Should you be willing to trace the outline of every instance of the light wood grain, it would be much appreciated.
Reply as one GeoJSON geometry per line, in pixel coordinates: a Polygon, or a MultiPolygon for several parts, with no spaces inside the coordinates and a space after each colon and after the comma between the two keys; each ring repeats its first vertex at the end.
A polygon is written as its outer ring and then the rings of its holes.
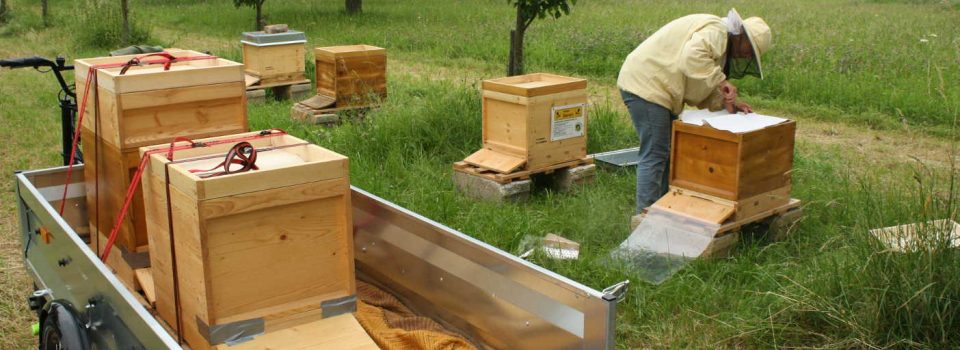
{"type": "Polygon", "coordinates": [[[257,337],[250,341],[231,346],[223,345],[217,347],[218,350],[260,350],[287,349],[291,350],[306,349],[318,350],[322,349],[339,350],[370,350],[379,349],[352,314],[344,314],[265,334],[257,337]]]}

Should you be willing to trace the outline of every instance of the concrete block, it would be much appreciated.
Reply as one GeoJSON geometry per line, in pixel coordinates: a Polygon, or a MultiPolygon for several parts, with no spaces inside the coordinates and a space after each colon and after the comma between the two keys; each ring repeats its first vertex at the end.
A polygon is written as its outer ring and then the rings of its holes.
{"type": "Polygon", "coordinates": [[[298,103],[291,106],[291,119],[298,120],[313,124],[336,124],[342,119],[338,114],[330,113],[319,113],[315,110],[307,106],[298,103]]]}
{"type": "Polygon", "coordinates": [[[261,103],[265,102],[266,91],[263,88],[258,90],[247,90],[246,95],[248,103],[261,103]]]}
{"type": "Polygon", "coordinates": [[[556,190],[566,192],[577,186],[590,183],[594,180],[596,172],[596,165],[592,164],[587,164],[580,166],[562,169],[559,169],[550,174],[550,187],[556,190]]]}
{"type": "Polygon", "coordinates": [[[504,184],[475,175],[454,171],[453,174],[453,180],[458,190],[465,195],[472,198],[486,201],[497,202],[522,202],[528,200],[532,185],[531,180],[519,180],[504,184]]]}

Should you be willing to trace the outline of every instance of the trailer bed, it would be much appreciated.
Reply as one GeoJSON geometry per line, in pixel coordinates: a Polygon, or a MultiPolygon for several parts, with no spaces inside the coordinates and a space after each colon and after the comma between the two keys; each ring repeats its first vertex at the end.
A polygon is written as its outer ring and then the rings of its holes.
{"type": "MultiPolygon", "coordinates": [[[[613,349],[616,303],[621,291],[600,292],[530,263],[457,231],[387,201],[356,187],[352,187],[356,273],[358,278],[389,291],[413,310],[456,330],[473,342],[488,349],[613,349]]],[[[87,226],[82,169],[75,168],[64,215],[58,215],[56,210],[63,192],[66,167],[16,173],[16,183],[25,265],[35,284],[34,303],[42,306],[39,312],[42,325],[55,304],[72,311],[90,343],[101,349],[182,349],[181,345],[167,332],[140,300],[140,296],[125,288],[81,238],[87,226]]]]}

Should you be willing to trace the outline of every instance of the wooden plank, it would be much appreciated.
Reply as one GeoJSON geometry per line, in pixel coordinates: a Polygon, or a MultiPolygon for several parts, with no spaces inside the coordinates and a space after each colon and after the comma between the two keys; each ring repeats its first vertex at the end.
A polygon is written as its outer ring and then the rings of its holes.
{"type": "Polygon", "coordinates": [[[176,328],[176,311],[174,301],[173,263],[171,254],[167,216],[167,200],[164,180],[162,176],[158,176],[152,172],[146,172],[143,179],[143,191],[147,200],[145,204],[145,209],[151,265],[151,271],[154,277],[155,309],[159,317],[176,328]]]}
{"type": "Polygon", "coordinates": [[[316,95],[308,99],[298,103],[312,109],[319,110],[332,107],[336,104],[336,99],[332,97],[324,95],[316,95]]]}
{"type": "Polygon", "coordinates": [[[759,130],[744,135],[741,147],[741,168],[744,169],[740,177],[740,198],[752,196],[789,185],[793,166],[796,123],[792,120],[784,123],[759,130]]]}
{"type": "Polygon", "coordinates": [[[230,346],[226,345],[216,346],[220,350],[257,350],[280,349],[296,350],[303,349],[374,350],[379,348],[362,327],[352,314],[343,314],[274,332],[270,332],[259,336],[249,341],[230,346]]]}
{"type": "Polygon", "coordinates": [[[236,82],[242,82],[244,78],[243,65],[238,63],[219,58],[215,59],[177,62],[172,64],[169,70],[164,70],[163,64],[131,67],[124,75],[119,75],[121,67],[97,70],[98,84],[108,90],[119,94],[196,85],[199,83],[203,85],[236,82]]]}
{"type": "Polygon", "coordinates": [[[155,306],[156,298],[155,287],[152,274],[150,268],[143,268],[134,270],[136,277],[137,282],[140,287],[144,293],[146,299],[151,307],[155,306]]]}
{"type": "Polygon", "coordinates": [[[694,133],[688,133],[681,130],[675,129],[672,153],[671,172],[671,183],[684,186],[688,183],[700,185],[694,190],[727,199],[735,200],[737,187],[738,146],[735,142],[694,133]]]}
{"type": "Polygon", "coordinates": [[[736,220],[737,221],[726,223],[720,227],[718,234],[724,233],[738,229],[743,226],[751,223],[756,222],[771,216],[786,212],[791,209],[799,207],[801,203],[801,201],[797,199],[791,199],[787,204],[760,212],[752,216],[736,220]]]}
{"type": "Polygon", "coordinates": [[[301,77],[290,77],[289,79],[285,79],[276,81],[262,80],[258,84],[246,87],[246,91],[251,91],[264,89],[271,88],[288,86],[302,84],[306,84],[310,83],[310,79],[304,79],[301,77]]]}
{"type": "MultiPolygon", "coordinates": [[[[179,136],[191,138],[198,138],[243,132],[247,130],[246,119],[240,116],[245,115],[245,107],[241,96],[235,93],[233,97],[218,99],[209,99],[193,102],[158,106],[145,108],[125,110],[122,124],[123,148],[132,148],[169,142],[179,136]]],[[[234,89],[243,89],[242,84],[233,84],[234,89]]]]}
{"type": "Polygon", "coordinates": [[[133,93],[129,93],[120,95],[120,102],[125,110],[129,110],[153,107],[158,107],[209,100],[219,100],[239,97],[237,90],[243,87],[243,82],[231,82],[227,83],[191,86],[167,89],[159,89],[133,93]]]}
{"type": "Polygon", "coordinates": [[[525,75],[485,80],[482,83],[482,89],[527,97],[539,96],[574,90],[581,90],[586,88],[587,83],[585,79],[561,76],[545,73],[534,73],[525,75]]]}
{"type": "MultiPolygon", "coordinates": [[[[207,244],[207,238],[199,224],[198,203],[193,199],[173,187],[169,188],[173,221],[175,241],[177,273],[175,277],[179,282],[179,300],[183,329],[183,336],[194,349],[205,349],[206,339],[200,334],[196,320],[200,319],[208,324],[217,316],[209,300],[211,293],[209,277],[208,254],[204,248],[207,244]]],[[[177,319],[167,319],[168,323],[176,327],[177,319]]],[[[155,280],[159,280],[163,276],[155,276],[155,280]]],[[[175,305],[171,299],[170,304],[175,305]]]]}
{"type": "Polygon", "coordinates": [[[593,158],[583,158],[585,159],[576,160],[553,165],[536,170],[538,171],[524,170],[518,171],[508,174],[501,174],[492,172],[486,169],[480,168],[462,161],[454,163],[453,167],[455,171],[461,172],[482,177],[501,183],[508,183],[520,179],[525,179],[535,174],[544,173],[563,168],[572,167],[593,163],[593,158]]]}
{"type": "Polygon", "coordinates": [[[689,195],[683,193],[678,191],[671,191],[662,197],[656,202],[653,205],[668,211],[684,215],[711,223],[719,224],[723,222],[734,214],[735,208],[733,205],[714,202],[710,200],[689,195]]]}
{"type": "MultiPolygon", "coordinates": [[[[139,165],[139,161],[136,157],[136,150],[120,151],[102,140],[98,141],[91,131],[83,129],[80,136],[85,140],[82,144],[85,160],[84,174],[87,202],[88,218],[92,232],[99,232],[106,237],[112,229],[125,199],[126,193],[133,173],[139,165]]],[[[145,224],[142,203],[142,192],[138,189],[135,194],[132,207],[127,216],[121,223],[116,244],[129,251],[136,251],[138,247],[146,244],[145,224]]]]}
{"type": "Polygon", "coordinates": [[[201,217],[205,220],[259,211],[267,208],[291,205],[308,201],[343,195],[349,191],[349,185],[346,177],[275,188],[254,192],[207,200],[200,202],[199,208],[201,217]]]}
{"type": "Polygon", "coordinates": [[[255,85],[256,84],[261,80],[258,76],[252,75],[248,73],[245,73],[244,80],[244,84],[247,88],[249,90],[251,86],[255,85]]]}
{"type": "Polygon", "coordinates": [[[353,278],[352,271],[347,270],[347,261],[353,257],[342,250],[347,225],[353,224],[346,222],[344,195],[258,210],[255,215],[236,215],[211,219],[202,221],[207,234],[209,258],[205,263],[210,268],[211,300],[218,319],[304,299],[322,292],[345,291],[349,289],[347,282],[353,278]]]}
{"type": "Polygon", "coordinates": [[[524,158],[498,152],[489,149],[483,148],[464,159],[464,161],[470,164],[502,173],[509,173],[519,168],[524,165],[526,161],[524,158]]]}
{"type": "Polygon", "coordinates": [[[505,102],[498,100],[484,99],[482,104],[483,112],[483,118],[482,139],[484,143],[484,148],[489,148],[503,152],[525,157],[529,145],[526,119],[527,113],[527,106],[505,102]],[[501,145],[510,146],[506,149],[496,149],[501,145]]]}

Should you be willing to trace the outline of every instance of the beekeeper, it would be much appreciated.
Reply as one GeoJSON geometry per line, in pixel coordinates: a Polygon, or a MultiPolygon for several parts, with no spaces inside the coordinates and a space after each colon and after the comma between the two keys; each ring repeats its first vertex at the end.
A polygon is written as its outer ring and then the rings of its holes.
{"type": "Polygon", "coordinates": [[[731,10],[726,18],[705,14],[688,15],[670,22],[645,40],[628,55],[620,70],[617,83],[640,140],[639,162],[637,166],[637,186],[636,201],[638,214],[646,213],[646,208],[668,192],[668,183],[672,122],[686,105],[713,110],[725,109],[730,112],[752,112],[751,106],[739,100],[736,87],[728,81],[752,75],[762,79],[761,56],[771,46],[771,30],[762,18],[753,17],[742,20],[736,10],[731,10]]]}

